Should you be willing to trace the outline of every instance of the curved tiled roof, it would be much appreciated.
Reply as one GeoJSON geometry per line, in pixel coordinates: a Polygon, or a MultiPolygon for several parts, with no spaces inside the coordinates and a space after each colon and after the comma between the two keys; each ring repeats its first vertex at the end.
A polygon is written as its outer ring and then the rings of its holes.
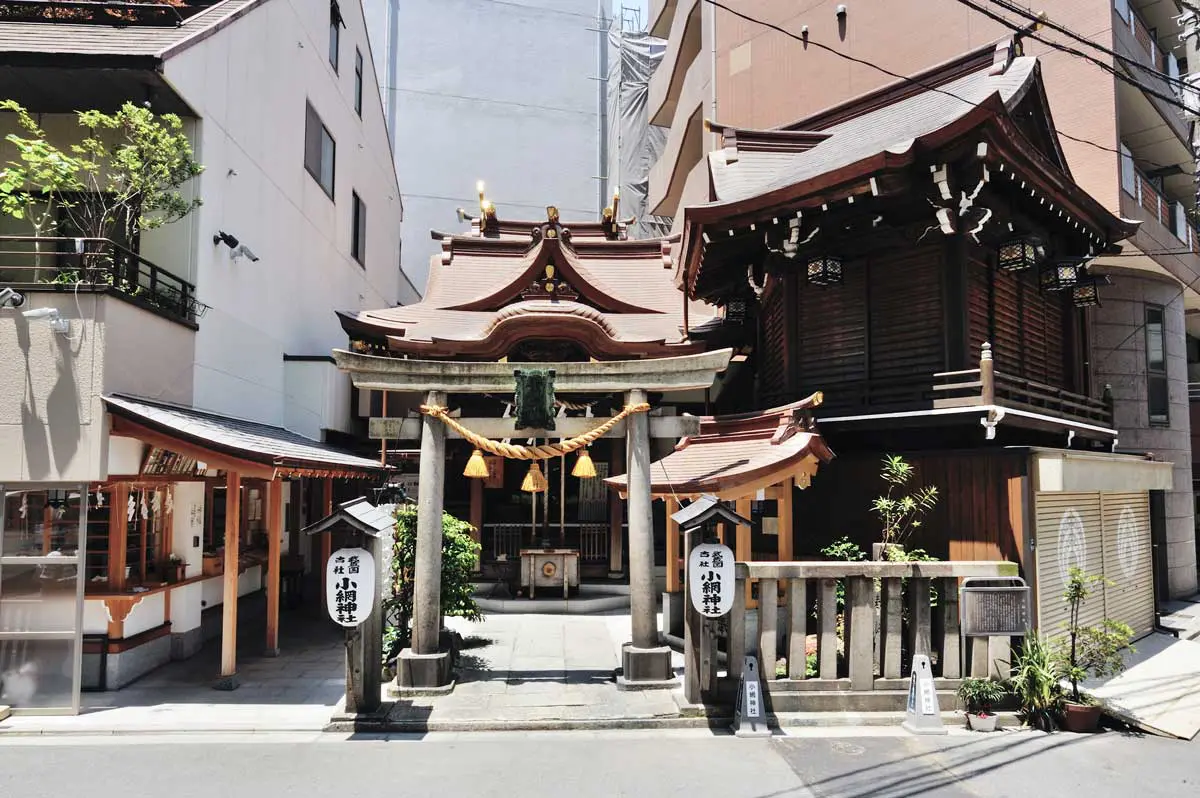
{"type": "MultiPolygon", "coordinates": [[[[578,341],[596,357],[608,358],[679,355],[704,348],[685,335],[684,296],[674,283],[669,239],[608,240],[597,223],[568,224],[569,236],[544,236],[534,233],[546,223],[504,221],[497,236],[439,234],[444,252],[432,258],[424,299],[412,305],[339,314],[346,332],[388,339],[391,351],[434,357],[466,356],[501,357],[522,338],[560,337],[578,341]],[[549,275],[561,286],[562,294],[531,292],[531,287],[549,275]]],[[[688,327],[711,322],[717,310],[703,303],[689,302],[688,327]]]]}
{"type": "MultiPolygon", "coordinates": [[[[672,453],[651,464],[651,492],[657,496],[685,496],[709,493],[736,498],[789,477],[808,479],[820,463],[831,461],[833,454],[818,432],[810,425],[802,424],[796,417],[797,411],[805,411],[820,404],[818,394],[802,400],[760,412],[726,416],[702,417],[699,434],[683,439],[672,453]]],[[[627,475],[606,478],[606,484],[623,491],[627,488],[627,475]]]]}

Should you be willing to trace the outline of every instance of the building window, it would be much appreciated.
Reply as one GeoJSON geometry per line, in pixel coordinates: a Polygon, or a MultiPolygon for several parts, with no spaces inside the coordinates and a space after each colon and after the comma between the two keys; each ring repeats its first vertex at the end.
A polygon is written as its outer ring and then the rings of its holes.
{"type": "Polygon", "coordinates": [[[352,223],[351,254],[360,264],[365,266],[366,224],[367,215],[365,206],[356,192],[352,192],[352,223]]]}
{"type": "Polygon", "coordinates": [[[1164,309],[1160,306],[1147,305],[1145,310],[1147,390],[1149,423],[1152,426],[1169,426],[1169,397],[1164,325],[1164,309]]]}
{"type": "Polygon", "coordinates": [[[1127,146],[1121,143],[1119,147],[1120,153],[1120,176],[1121,186],[1124,191],[1131,196],[1137,198],[1137,179],[1135,171],[1134,159],[1130,150],[1127,146]]]}
{"type": "Polygon", "coordinates": [[[321,186],[327,195],[332,199],[334,194],[336,143],[311,105],[306,103],[305,153],[304,160],[306,169],[321,186]]]}
{"type": "Polygon", "coordinates": [[[356,113],[361,117],[362,113],[363,85],[363,59],[361,51],[356,48],[355,55],[355,73],[354,96],[354,105],[356,113]]]}
{"type": "Polygon", "coordinates": [[[330,20],[328,54],[329,61],[335,72],[338,72],[340,37],[340,28],[344,27],[344,22],[337,1],[333,0],[330,6],[330,20]]]}

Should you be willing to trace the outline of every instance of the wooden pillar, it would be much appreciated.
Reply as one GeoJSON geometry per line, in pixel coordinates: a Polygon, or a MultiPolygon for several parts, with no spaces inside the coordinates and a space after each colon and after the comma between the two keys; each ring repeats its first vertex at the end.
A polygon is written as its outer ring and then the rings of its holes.
{"type": "MultiPolygon", "coordinates": [[[[684,593],[684,692],[686,700],[693,704],[702,703],[705,677],[703,651],[704,636],[703,631],[703,617],[684,593]]],[[[698,527],[687,531],[685,550],[690,555],[695,546],[702,542],[702,532],[698,527]]],[[[668,569],[668,590],[670,590],[670,577],[672,572],[668,569]]],[[[668,510],[670,510],[672,500],[668,499],[668,510]]],[[[690,585],[685,588],[690,592],[690,585]]]]}
{"type": "Polygon", "coordinates": [[[680,552],[680,531],[678,523],[672,519],[672,515],[680,509],[680,502],[672,497],[665,500],[666,508],[666,592],[671,593],[677,593],[682,589],[681,578],[681,570],[679,566],[680,552]]]}
{"type": "Polygon", "coordinates": [[[117,481],[113,488],[110,501],[110,515],[108,565],[108,586],[111,591],[122,591],[125,586],[125,578],[127,539],[128,535],[127,504],[129,496],[129,484],[117,481]]]}
{"type": "MultiPolygon", "coordinates": [[[[790,476],[777,487],[777,558],[783,562],[789,562],[794,560],[793,504],[794,491],[793,487],[794,481],[790,476]]],[[[791,587],[792,581],[783,579],[780,584],[782,598],[786,598],[791,587]]]]}
{"type": "MultiPolygon", "coordinates": [[[[320,534],[321,549],[320,562],[314,563],[313,567],[318,569],[321,576],[321,589],[319,599],[323,607],[325,604],[327,564],[332,553],[332,531],[326,530],[320,534]]],[[[333,513],[333,477],[324,477],[323,482],[323,501],[322,518],[326,518],[333,513]]]]}
{"type": "Polygon", "coordinates": [[[237,617],[241,500],[241,478],[237,472],[228,472],[226,490],[225,535],[223,594],[223,612],[221,662],[220,678],[214,686],[218,689],[227,690],[236,689],[238,685],[236,673],[237,651],[237,617]]]}
{"type": "MultiPolygon", "coordinates": [[[[479,478],[470,478],[470,499],[469,522],[471,526],[470,536],[476,544],[481,544],[481,532],[484,522],[484,480],[479,478]]],[[[473,571],[478,572],[481,567],[481,558],[477,555],[474,560],[473,571]]]]}
{"type": "MultiPolygon", "coordinates": [[[[624,503],[617,491],[609,491],[609,500],[610,537],[609,542],[609,577],[619,576],[623,570],[623,537],[622,530],[624,518],[624,503]]],[[[610,475],[614,476],[626,473],[625,445],[623,440],[613,439],[610,451],[610,475]]]]}
{"type": "MultiPolygon", "coordinates": [[[[752,562],[752,528],[737,523],[735,534],[735,559],[739,562],[752,562]]],[[[737,513],[748,520],[751,516],[751,501],[749,497],[737,498],[735,505],[737,513]]],[[[751,609],[757,607],[758,603],[752,596],[752,581],[747,578],[745,587],[746,595],[746,606],[751,609]]]]}
{"type": "Polygon", "coordinates": [[[265,655],[269,657],[279,656],[279,623],[281,580],[281,550],[283,530],[283,520],[282,483],[278,478],[268,483],[265,510],[268,539],[267,584],[267,610],[265,655]]]}

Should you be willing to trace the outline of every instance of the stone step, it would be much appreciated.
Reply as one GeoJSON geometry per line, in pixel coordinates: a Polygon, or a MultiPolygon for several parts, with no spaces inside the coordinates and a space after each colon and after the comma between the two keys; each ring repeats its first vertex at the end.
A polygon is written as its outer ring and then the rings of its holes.
{"type": "MultiPolygon", "coordinates": [[[[824,680],[815,678],[800,680],[779,679],[766,681],[768,690],[773,694],[783,692],[844,692],[852,690],[851,683],[848,678],[832,680],[824,680]]],[[[874,684],[876,691],[908,691],[909,679],[905,678],[888,679],[876,678],[874,684]]],[[[961,683],[959,679],[934,678],[934,686],[940,691],[956,691],[961,683]]]]}
{"type": "MultiPolygon", "coordinates": [[[[822,691],[772,691],[769,696],[769,710],[775,712],[827,712],[831,713],[846,712],[860,713],[867,712],[905,712],[908,696],[908,691],[890,690],[856,691],[850,690],[822,691]]],[[[944,711],[957,709],[957,699],[954,691],[938,690],[939,707],[944,711]]]]}
{"type": "Polygon", "coordinates": [[[11,710],[9,706],[5,705],[0,705],[0,721],[7,719],[11,714],[11,710]]]}

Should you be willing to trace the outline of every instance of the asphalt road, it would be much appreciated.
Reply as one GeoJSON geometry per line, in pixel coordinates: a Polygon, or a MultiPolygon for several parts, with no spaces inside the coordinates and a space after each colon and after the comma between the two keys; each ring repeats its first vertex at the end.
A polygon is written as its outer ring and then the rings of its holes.
{"type": "Polygon", "coordinates": [[[1139,798],[1200,796],[1200,744],[1109,733],[1088,736],[1018,732],[926,738],[856,734],[828,738],[821,730],[805,730],[804,735],[755,740],[715,737],[706,732],[508,733],[385,738],[252,734],[0,739],[0,797],[38,798],[78,794],[96,798],[167,794],[175,798],[259,798],[266,796],[426,797],[583,798],[622,796],[718,796],[725,798],[839,797],[1028,798],[1068,796],[1139,798]]]}

